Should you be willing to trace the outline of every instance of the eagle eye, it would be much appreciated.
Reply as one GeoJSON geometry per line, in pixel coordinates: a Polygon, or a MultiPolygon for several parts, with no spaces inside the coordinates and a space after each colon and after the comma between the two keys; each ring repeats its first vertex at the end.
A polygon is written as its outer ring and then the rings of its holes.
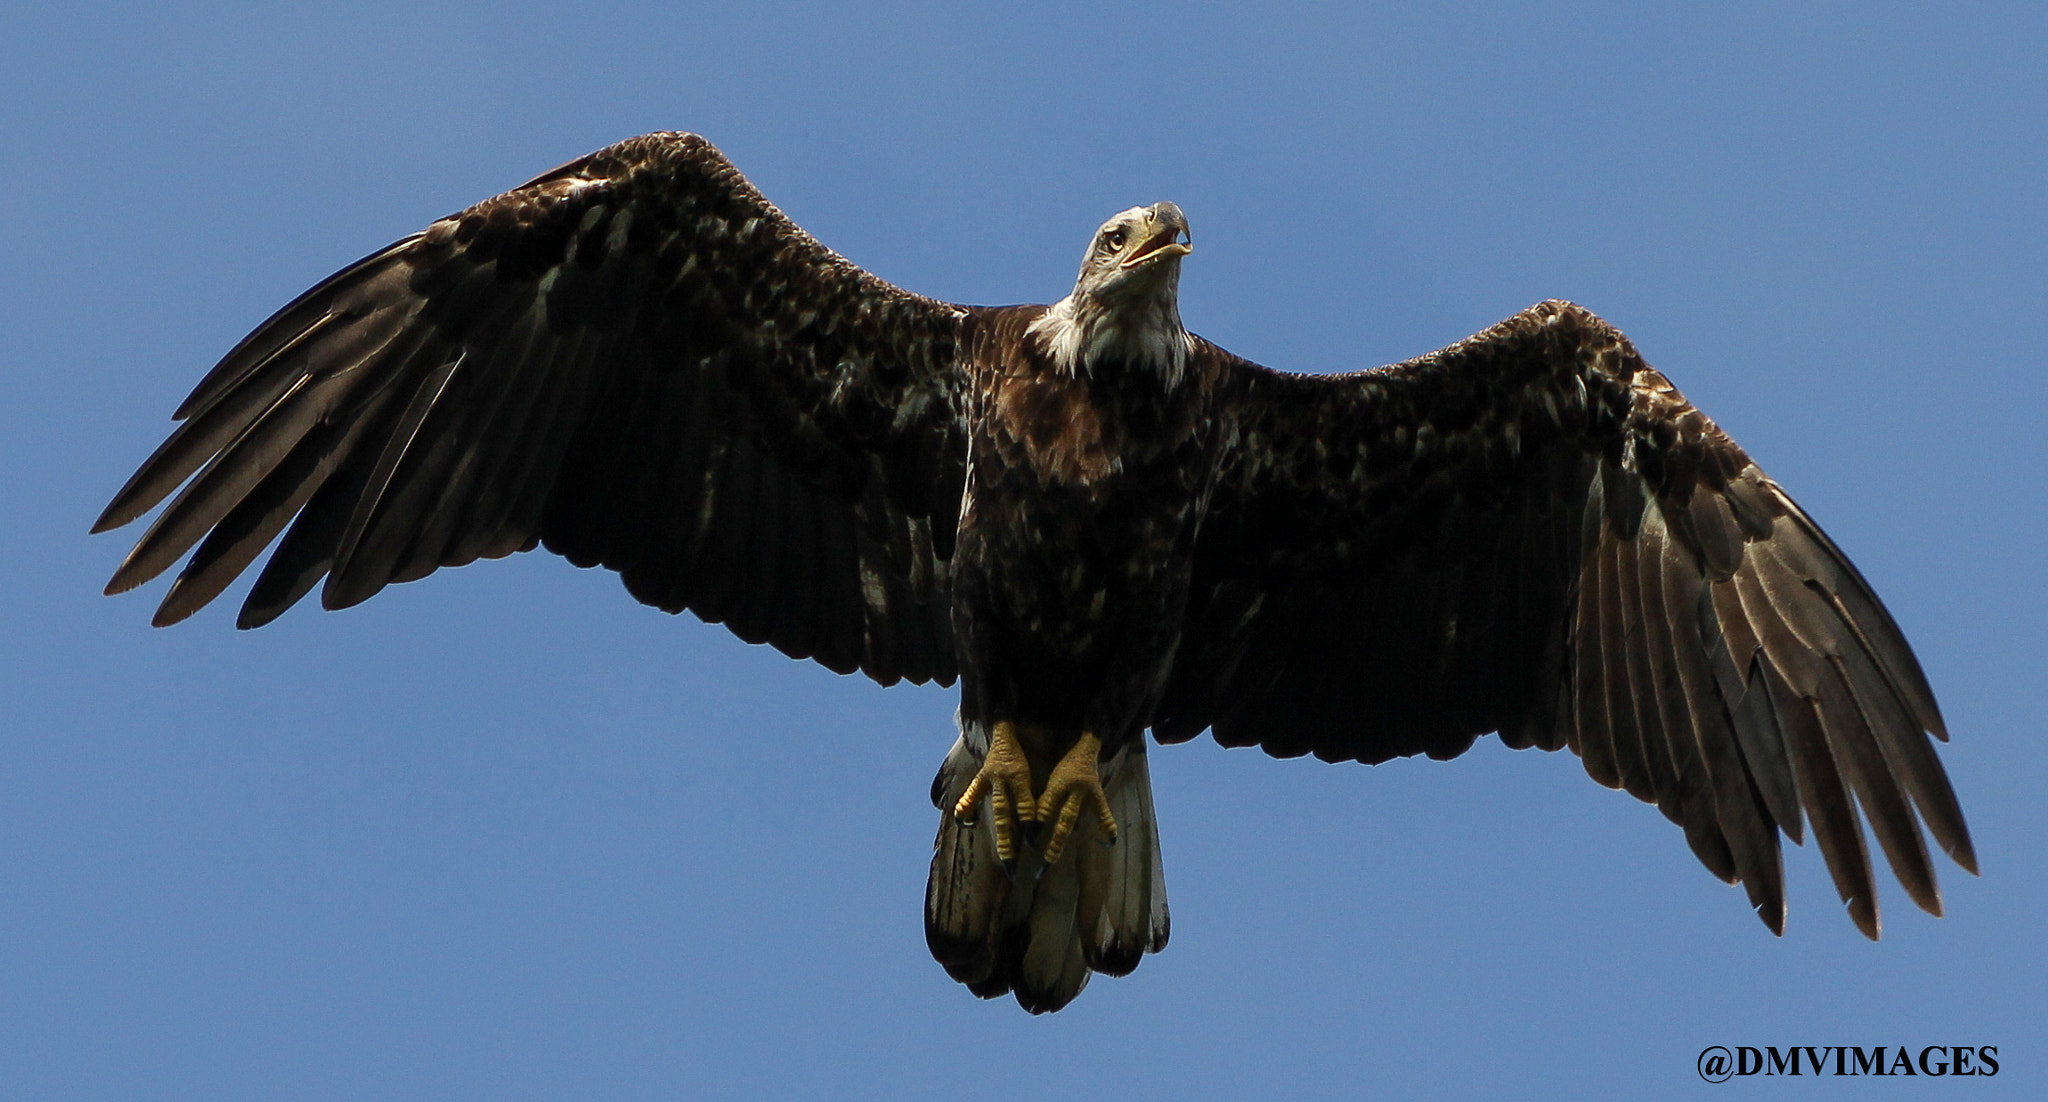
{"type": "Polygon", "coordinates": [[[1107,232],[1104,236],[1105,245],[1112,251],[1120,250],[1125,244],[1127,239],[1127,232],[1120,227],[1107,232]]]}

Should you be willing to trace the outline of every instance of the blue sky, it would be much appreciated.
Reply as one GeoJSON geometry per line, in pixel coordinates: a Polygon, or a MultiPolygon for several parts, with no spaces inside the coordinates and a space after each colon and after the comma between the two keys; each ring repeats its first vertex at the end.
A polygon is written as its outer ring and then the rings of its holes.
{"type": "MultiPolygon", "coordinates": [[[[1045,1097],[1060,1090],[1123,1098],[1681,1095],[1706,1045],[2000,1045],[1997,1079],[1887,1081],[1890,1096],[2036,1097],[2048,1081],[2044,751],[2043,293],[2048,291],[2048,20],[2037,5],[1643,5],[967,6],[400,5],[72,5],[11,12],[0,50],[0,318],[4,355],[0,791],[0,1095],[30,1099],[1045,1097]],[[1812,849],[1789,850],[1790,931],[1774,940],[1653,809],[1591,783],[1574,758],[1481,745],[1460,761],[1336,767],[1190,743],[1153,759],[1175,929],[1169,949],[1047,1019],[970,998],[927,958],[918,915],[933,826],[925,788],[952,736],[949,692],[876,688],[633,604],[611,576],[536,554],[444,573],[338,615],[303,607],[258,633],[232,630],[232,599],[169,631],[146,626],[155,596],[97,596],[132,535],[83,534],[205,368],[267,313],[334,268],[438,217],[614,139],[664,127],[704,132],[801,225],[899,285],[958,302],[1045,301],[1064,293],[1092,227],[1129,204],[1175,199],[1194,228],[1181,299],[1190,328],[1270,366],[1348,370],[1427,352],[1548,296],[1576,299],[1610,320],[1799,498],[1861,566],[1917,646],[1956,738],[1944,751],[1986,874],[1940,868],[1949,917],[1927,918],[1884,881],[1885,940],[1857,936],[1812,849]]],[[[1793,1094],[1866,1098],[1877,1084],[1825,1078],[1793,1094]]]]}

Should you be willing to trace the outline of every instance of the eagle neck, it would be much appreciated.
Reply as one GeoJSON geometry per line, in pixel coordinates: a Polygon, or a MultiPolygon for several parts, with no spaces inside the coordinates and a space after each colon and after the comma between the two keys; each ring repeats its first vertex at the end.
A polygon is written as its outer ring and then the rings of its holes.
{"type": "Polygon", "coordinates": [[[1072,377],[1093,379],[1102,370],[1136,371],[1156,378],[1165,389],[1176,389],[1184,378],[1192,342],[1181,323],[1174,295],[1152,295],[1109,301],[1080,289],[1049,307],[1028,329],[1056,370],[1072,377]]]}

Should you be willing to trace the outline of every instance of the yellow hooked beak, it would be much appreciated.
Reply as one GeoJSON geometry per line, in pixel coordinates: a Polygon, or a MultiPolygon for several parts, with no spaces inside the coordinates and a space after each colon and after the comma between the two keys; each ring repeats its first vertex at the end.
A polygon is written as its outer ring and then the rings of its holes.
{"type": "Polygon", "coordinates": [[[1170,202],[1160,202],[1147,209],[1142,227],[1137,227],[1137,232],[1143,235],[1137,246],[1121,259],[1119,268],[1129,269],[1151,261],[1173,256],[1184,256],[1192,252],[1192,246],[1185,217],[1178,206],[1170,202]]]}

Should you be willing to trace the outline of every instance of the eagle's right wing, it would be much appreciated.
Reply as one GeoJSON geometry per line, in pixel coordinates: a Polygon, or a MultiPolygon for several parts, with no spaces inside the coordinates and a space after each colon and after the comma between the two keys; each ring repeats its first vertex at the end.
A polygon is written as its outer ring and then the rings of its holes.
{"type": "Polygon", "coordinates": [[[1936,914],[1940,903],[1920,821],[1964,868],[1976,867],[1968,831],[1927,733],[1946,738],[1933,696],[1907,643],[1863,578],[1805,512],[1606,323],[1574,305],[1552,301],[1416,361],[1343,376],[1289,376],[1227,357],[1220,417],[1236,438],[1196,545],[1188,620],[1154,733],[1172,742],[1211,728],[1222,744],[1371,762],[1412,754],[1451,758],[1492,730],[1512,746],[1572,747],[1595,779],[1658,805],[1717,876],[1744,884],[1762,920],[1781,931],[1785,905],[1777,833],[1801,840],[1806,818],[1857,926],[1876,937],[1877,909],[1858,805],[1911,898],[1936,914]]]}
{"type": "Polygon", "coordinates": [[[747,639],[880,680],[951,681],[955,671],[946,578],[964,472],[964,371],[957,361],[975,314],[907,293],[856,268],[785,219],[710,144],[691,134],[652,134],[599,151],[437,223],[339,272],[275,314],[225,357],[176,412],[182,424],[113,499],[94,531],[129,523],[183,485],[112,578],[110,594],[143,584],[200,544],[157,612],[158,625],[182,620],[214,597],[290,524],[242,607],[241,627],[268,623],[325,577],[322,604],[338,609],[442,567],[545,545],[580,565],[611,566],[638,600],[675,612],[687,608],[747,639]]]}

